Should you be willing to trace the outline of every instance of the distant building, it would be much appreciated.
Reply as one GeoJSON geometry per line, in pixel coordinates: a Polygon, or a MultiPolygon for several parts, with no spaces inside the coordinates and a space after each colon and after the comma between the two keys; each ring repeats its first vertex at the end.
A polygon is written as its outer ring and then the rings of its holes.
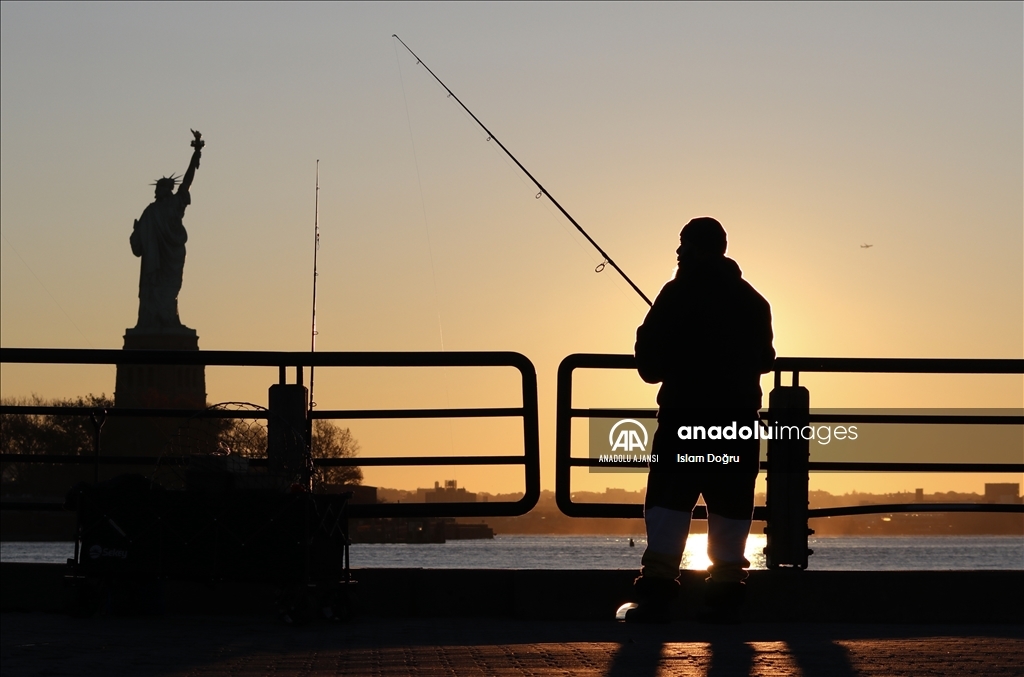
{"type": "Polygon", "coordinates": [[[625,501],[636,497],[639,492],[626,490],[627,489],[619,488],[607,487],[604,492],[608,499],[620,501],[625,501]]]}
{"type": "Polygon", "coordinates": [[[915,502],[924,502],[924,488],[917,488],[915,491],[915,502]]]}
{"type": "Polygon", "coordinates": [[[355,504],[375,504],[378,502],[377,495],[377,487],[365,485],[324,484],[323,489],[324,493],[331,494],[338,494],[350,491],[354,494],[350,499],[348,503],[355,504]]]}
{"type": "Polygon", "coordinates": [[[436,481],[433,490],[427,489],[418,489],[416,493],[423,496],[424,503],[452,503],[477,502],[477,493],[468,492],[465,488],[459,488],[456,480],[446,480],[443,487],[436,481]]]}
{"type": "Polygon", "coordinates": [[[1023,503],[1020,494],[1020,483],[985,483],[985,502],[989,503],[1012,504],[1023,503]]]}

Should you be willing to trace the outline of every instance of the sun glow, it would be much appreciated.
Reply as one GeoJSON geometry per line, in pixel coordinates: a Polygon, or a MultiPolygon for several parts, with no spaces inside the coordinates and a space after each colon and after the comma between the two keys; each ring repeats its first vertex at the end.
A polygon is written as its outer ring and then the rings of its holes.
{"type": "MultiPolygon", "coordinates": [[[[692,570],[706,570],[711,563],[707,554],[707,533],[692,534],[688,537],[681,564],[681,569],[692,570]]],[[[766,536],[762,534],[750,534],[747,539],[745,551],[745,558],[750,561],[750,569],[765,569],[766,565],[763,550],[766,544],[766,536]]]]}

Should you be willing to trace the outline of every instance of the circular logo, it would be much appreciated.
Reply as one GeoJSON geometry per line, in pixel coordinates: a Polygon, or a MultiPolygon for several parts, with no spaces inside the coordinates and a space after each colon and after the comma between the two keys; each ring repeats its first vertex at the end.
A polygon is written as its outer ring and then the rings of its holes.
{"type": "Polygon", "coordinates": [[[99,544],[94,544],[89,550],[89,555],[91,559],[97,559],[101,557],[103,549],[99,544]]]}
{"type": "Polygon", "coordinates": [[[648,443],[648,433],[646,429],[639,421],[632,419],[622,419],[613,425],[609,433],[609,444],[612,449],[615,450],[624,446],[626,451],[634,451],[637,445],[640,451],[645,451],[648,443]],[[619,429],[628,423],[633,425],[623,428],[620,433],[619,429]]]}

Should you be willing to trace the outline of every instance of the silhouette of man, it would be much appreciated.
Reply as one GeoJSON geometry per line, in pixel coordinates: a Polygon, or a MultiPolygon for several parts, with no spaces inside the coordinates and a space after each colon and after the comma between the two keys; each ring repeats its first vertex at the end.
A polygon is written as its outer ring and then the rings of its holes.
{"type": "Polygon", "coordinates": [[[194,151],[188,168],[175,194],[174,189],[178,181],[173,176],[161,178],[155,182],[155,201],[147,206],[140,218],[135,221],[130,241],[133,254],[142,258],[139,288],[139,311],[136,329],[159,331],[186,329],[179,319],[177,301],[182,282],[187,234],[182,221],[185,210],[191,201],[189,190],[200,161],[203,143],[198,132],[193,132],[196,137],[193,143],[194,151]]]}
{"type": "Polygon", "coordinates": [[[648,383],[660,383],[658,423],[652,450],[659,460],[651,465],[644,509],[648,542],[634,590],[638,605],[626,613],[627,622],[669,622],[672,600],[679,594],[677,577],[694,507],[702,494],[708,507],[708,553],[711,564],[705,592],[708,621],[737,622],[749,563],[743,556],[750,526],[759,456],[756,422],[761,404],[760,375],[771,370],[775,356],[769,303],[743,279],[737,263],[726,257],[727,233],[716,219],[704,217],[691,220],[681,231],[677,275],[664,286],[636,335],[635,356],[640,376],[648,383]]]}

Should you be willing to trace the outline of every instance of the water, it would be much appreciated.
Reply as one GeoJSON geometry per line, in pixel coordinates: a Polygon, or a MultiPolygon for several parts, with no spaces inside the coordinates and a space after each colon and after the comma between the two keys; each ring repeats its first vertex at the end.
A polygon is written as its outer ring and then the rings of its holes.
{"type": "MultiPolygon", "coordinates": [[[[443,544],[358,544],[351,547],[351,566],[359,568],[412,568],[637,569],[646,543],[643,537],[634,537],[635,547],[629,547],[629,538],[621,536],[500,535],[491,540],[453,541],[443,544]]],[[[810,538],[809,544],[815,553],[809,560],[812,570],[1024,570],[1024,538],[1013,536],[949,536],[917,537],[907,536],[810,538]]],[[[71,542],[2,542],[0,546],[0,561],[63,563],[75,553],[71,542]]],[[[682,565],[686,569],[706,569],[706,534],[693,534],[688,541],[682,565]]],[[[764,569],[764,535],[750,535],[746,555],[753,569],[764,569]]]]}
{"type": "Polygon", "coordinates": [[[809,545],[816,553],[810,558],[811,568],[823,570],[978,570],[982,569],[1017,570],[1024,569],[1024,538],[1017,536],[941,536],[929,537],[892,536],[888,537],[842,537],[809,539],[809,545]]]}

